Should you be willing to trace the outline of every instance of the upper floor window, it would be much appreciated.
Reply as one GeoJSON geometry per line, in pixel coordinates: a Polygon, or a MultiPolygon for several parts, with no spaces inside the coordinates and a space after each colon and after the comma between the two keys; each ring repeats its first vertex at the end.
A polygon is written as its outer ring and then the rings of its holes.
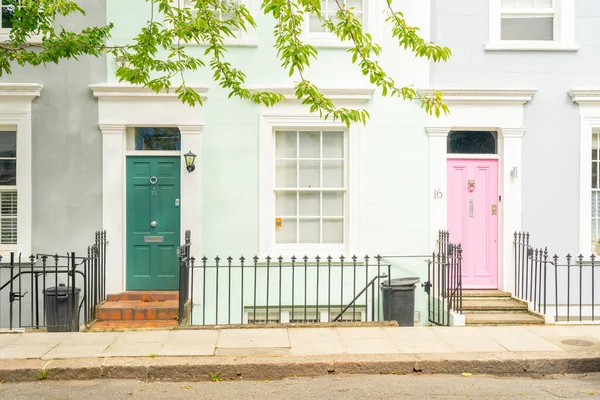
{"type": "Polygon", "coordinates": [[[17,162],[16,137],[16,131],[0,131],[0,245],[13,245],[17,244],[17,181],[16,166],[17,162]]]}
{"type": "Polygon", "coordinates": [[[574,0],[490,0],[490,40],[486,46],[486,50],[556,50],[571,51],[579,49],[574,40],[574,0]]]}
{"type": "MultiPolygon", "coordinates": [[[[321,0],[321,19],[331,19],[335,25],[338,21],[337,14],[341,6],[345,9],[351,10],[355,16],[360,22],[364,31],[370,32],[373,24],[369,22],[369,8],[374,7],[374,4],[369,5],[368,0],[321,0]]],[[[353,43],[343,43],[331,32],[325,27],[317,15],[309,15],[305,20],[304,35],[307,42],[312,45],[319,47],[349,47],[353,43]]]]}
{"type": "Polygon", "coordinates": [[[0,5],[2,16],[1,28],[9,30],[12,28],[12,23],[14,16],[15,8],[19,6],[21,0],[0,0],[0,5]]]}

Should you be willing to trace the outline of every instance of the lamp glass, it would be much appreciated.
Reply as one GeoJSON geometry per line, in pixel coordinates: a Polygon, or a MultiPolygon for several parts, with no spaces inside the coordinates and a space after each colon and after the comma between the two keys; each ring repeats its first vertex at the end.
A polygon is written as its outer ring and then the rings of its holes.
{"type": "Polygon", "coordinates": [[[194,163],[196,156],[194,153],[190,152],[184,154],[185,162],[186,162],[186,166],[190,167],[195,164],[194,163]]]}

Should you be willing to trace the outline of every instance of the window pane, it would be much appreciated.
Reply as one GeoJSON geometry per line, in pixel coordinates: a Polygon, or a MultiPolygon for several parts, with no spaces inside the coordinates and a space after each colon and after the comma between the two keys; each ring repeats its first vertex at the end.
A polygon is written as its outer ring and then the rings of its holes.
{"type": "Polygon", "coordinates": [[[552,8],[553,4],[553,1],[551,0],[536,0],[535,4],[536,8],[552,8]]]}
{"type": "Polygon", "coordinates": [[[344,138],[343,136],[343,132],[338,131],[334,131],[330,132],[326,131],[323,134],[323,158],[343,158],[344,149],[343,142],[344,138]]]}
{"type": "Polygon", "coordinates": [[[336,244],[343,243],[343,220],[323,220],[323,243],[329,243],[336,244]]]}
{"type": "Polygon", "coordinates": [[[318,15],[311,14],[309,18],[309,31],[312,32],[326,32],[326,28],[323,25],[323,24],[317,16],[318,15]]]}
{"type": "Polygon", "coordinates": [[[496,142],[497,136],[497,132],[481,131],[453,131],[448,135],[447,148],[447,153],[470,154],[497,154],[497,147],[496,142]]]}
{"type": "Polygon", "coordinates": [[[517,0],[502,0],[502,8],[516,8],[517,6],[517,0]]]}
{"type": "Polygon", "coordinates": [[[319,172],[320,162],[318,161],[300,161],[300,169],[299,176],[300,174],[299,183],[299,187],[307,188],[316,188],[320,187],[320,170],[319,172]]]}
{"type": "Polygon", "coordinates": [[[0,193],[0,216],[17,216],[17,191],[4,191],[0,193]]]}
{"type": "Polygon", "coordinates": [[[0,228],[1,232],[0,243],[3,244],[17,244],[17,218],[5,218],[1,220],[0,228]]]}
{"type": "Polygon", "coordinates": [[[344,194],[341,192],[323,192],[323,216],[344,216],[344,194]]]}
{"type": "Polygon", "coordinates": [[[292,132],[284,131],[277,131],[276,134],[276,158],[297,158],[296,150],[297,152],[297,132],[293,131],[292,132]]]}
{"type": "Polygon", "coordinates": [[[358,12],[362,11],[363,7],[363,0],[346,0],[346,6],[348,9],[353,8],[354,8],[353,12],[358,12]]]}
{"type": "Polygon", "coordinates": [[[320,243],[320,225],[318,219],[312,220],[300,220],[300,227],[299,232],[300,238],[299,243],[320,243]]]}
{"type": "Polygon", "coordinates": [[[297,243],[297,219],[283,219],[281,227],[276,228],[276,243],[286,244],[293,243],[297,243]]]}
{"type": "Polygon", "coordinates": [[[280,192],[276,194],[276,216],[297,216],[297,192],[280,192]]]}
{"type": "Polygon", "coordinates": [[[135,150],[181,150],[181,135],[179,129],[174,127],[135,127],[135,150]]]}
{"type": "Polygon", "coordinates": [[[323,187],[332,187],[339,188],[344,187],[344,180],[343,161],[323,161],[323,187]]]}
{"type": "Polygon", "coordinates": [[[300,132],[299,139],[300,143],[299,148],[300,158],[320,158],[320,132],[300,132]]]}
{"type": "Polygon", "coordinates": [[[16,160],[0,160],[0,185],[11,186],[16,184],[16,160]]]}
{"type": "Polygon", "coordinates": [[[535,3],[534,0],[518,0],[517,3],[518,7],[521,8],[533,8],[535,3]]]}
{"type": "Polygon", "coordinates": [[[276,164],[276,186],[281,188],[290,187],[297,187],[297,161],[278,160],[276,164]]]}
{"type": "Polygon", "coordinates": [[[12,28],[12,20],[14,16],[14,10],[15,10],[14,6],[18,2],[15,0],[2,0],[0,4],[2,4],[2,23],[1,27],[9,29],[12,28]]]}
{"type": "Polygon", "coordinates": [[[501,40],[554,40],[554,17],[534,18],[508,18],[502,18],[501,27],[501,40]]]}
{"type": "Polygon", "coordinates": [[[301,216],[320,216],[320,192],[314,192],[310,193],[300,193],[299,200],[300,211],[299,214],[301,216]]]}
{"type": "Polygon", "coordinates": [[[0,131],[0,157],[16,157],[16,132],[12,131],[0,131]]]}

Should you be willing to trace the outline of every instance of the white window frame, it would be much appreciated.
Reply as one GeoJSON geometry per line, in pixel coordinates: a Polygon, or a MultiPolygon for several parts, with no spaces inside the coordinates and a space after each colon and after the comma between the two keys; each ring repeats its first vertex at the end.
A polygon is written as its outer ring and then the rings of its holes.
{"type": "MultiPolygon", "coordinates": [[[[553,14],[554,20],[554,39],[546,41],[540,40],[501,40],[501,22],[503,14],[508,12],[502,9],[501,0],[490,0],[489,31],[489,41],[485,46],[485,50],[492,51],[577,51],[580,47],[575,41],[575,0],[554,0],[553,8],[548,12],[540,11],[540,15],[553,14]]],[[[507,11],[512,15],[527,13],[529,15],[535,16],[537,14],[517,9],[513,11],[507,11]]]]}
{"type": "Polygon", "coordinates": [[[16,131],[17,143],[17,183],[16,187],[17,193],[17,244],[0,245],[0,253],[3,257],[3,263],[7,260],[10,252],[20,253],[25,257],[31,254],[32,206],[32,115],[31,104],[34,99],[40,95],[43,86],[35,83],[0,83],[0,127],[3,129],[16,131]]]}
{"type": "MultiPolygon", "coordinates": [[[[19,228],[18,223],[19,223],[18,219],[19,215],[18,210],[18,203],[17,206],[17,214],[14,216],[9,215],[5,216],[0,213],[0,252],[3,248],[7,248],[9,252],[17,243],[2,243],[2,235],[4,231],[2,227],[2,222],[6,219],[16,219],[17,225],[17,234],[19,228]]],[[[6,192],[15,192],[17,195],[17,203],[18,201],[18,191],[17,182],[15,182],[15,185],[0,185],[0,210],[2,205],[2,194],[6,192]]],[[[15,132],[15,142],[17,138],[17,133],[15,128],[0,126],[0,132],[15,132]]],[[[14,160],[18,167],[18,161],[16,153],[14,157],[0,157],[0,160],[14,160]]]]}
{"type": "MultiPolygon", "coordinates": [[[[11,28],[4,28],[0,27],[0,42],[6,41],[10,40],[9,39],[11,28]]],[[[41,43],[42,39],[41,35],[34,35],[30,37],[30,42],[33,43],[41,43]]],[[[0,6],[1,4],[1,0],[0,1],[0,6]]]]}
{"type": "MultiPolygon", "coordinates": [[[[234,38],[225,36],[224,41],[225,46],[234,47],[257,47],[259,43],[257,33],[255,28],[251,26],[247,26],[247,31],[241,30],[237,33],[237,37],[234,38]]],[[[248,9],[253,17],[255,18],[260,14],[259,4],[260,0],[239,0],[240,4],[244,4],[248,9]]],[[[207,46],[207,43],[187,43],[186,46],[207,46]]],[[[172,0],[174,7],[178,4],[183,4],[185,0],[172,0]]]]}
{"type": "MultiPolygon", "coordinates": [[[[341,244],[306,244],[302,243],[292,244],[276,244],[275,246],[286,252],[293,251],[297,249],[302,250],[308,247],[325,247],[338,254],[344,254],[348,237],[348,202],[349,192],[348,188],[349,176],[348,141],[348,129],[343,125],[337,128],[328,127],[324,129],[317,126],[306,127],[302,126],[293,127],[287,126],[283,128],[275,127],[273,131],[273,155],[276,151],[276,132],[280,131],[309,132],[320,132],[333,130],[343,132],[343,186],[340,188],[332,188],[336,194],[340,192],[344,194],[344,199],[342,219],[344,228],[343,235],[343,240],[341,244]]],[[[273,189],[272,190],[273,202],[276,202],[276,193],[281,192],[290,191],[295,193],[302,192],[302,188],[298,186],[294,188],[278,187],[276,183],[276,164],[279,159],[275,155],[272,160],[273,164],[273,173],[271,177],[273,189]]],[[[320,215],[318,216],[321,227],[320,239],[322,239],[322,221],[328,218],[323,216],[322,205],[322,200],[320,200],[320,215]]],[[[313,192],[326,193],[328,188],[322,186],[322,177],[323,172],[320,166],[321,186],[313,192]]],[[[301,218],[299,206],[296,211],[296,221],[303,219],[301,218]]],[[[272,218],[275,231],[275,219],[279,217],[276,213],[276,206],[272,218]]],[[[299,240],[300,227],[298,223],[297,228],[297,240],[299,240]]],[[[296,154],[295,160],[301,160],[300,154],[296,154]]],[[[322,149],[322,140],[320,145],[322,149]]]]}
{"type": "MultiPolygon", "coordinates": [[[[355,45],[350,41],[341,41],[335,34],[328,32],[309,32],[310,20],[309,15],[305,15],[302,38],[306,43],[318,48],[349,48],[355,45]]],[[[363,0],[363,30],[369,33],[373,36],[374,40],[378,40],[378,33],[377,29],[378,25],[376,17],[380,14],[383,14],[383,9],[380,5],[380,0],[363,0]]]]}

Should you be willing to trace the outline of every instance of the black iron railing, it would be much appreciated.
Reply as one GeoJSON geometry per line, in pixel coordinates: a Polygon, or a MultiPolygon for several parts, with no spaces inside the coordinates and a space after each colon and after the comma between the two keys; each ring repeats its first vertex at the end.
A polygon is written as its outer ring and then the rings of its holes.
{"type": "Polygon", "coordinates": [[[450,325],[451,313],[462,314],[462,246],[449,242],[449,231],[439,231],[436,249],[433,253],[429,262],[428,275],[428,280],[422,285],[427,293],[428,297],[429,321],[434,324],[446,326],[450,325]]]}
{"type": "Polygon", "coordinates": [[[95,235],[95,243],[87,248],[86,256],[77,256],[74,251],[66,255],[50,254],[37,254],[24,259],[19,255],[11,253],[9,262],[0,266],[0,327],[12,329],[17,328],[30,328],[37,329],[46,328],[50,331],[78,331],[80,324],[88,324],[96,318],[96,306],[105,300],[106,264],[106,231],[98,231],[95,235]]]}
{"type": "Polygon", "coordinates": [[[237,259],[216,257],[210,260],[204,256],[198,266],[185,250],[180,250],[180,307],[187,303],[194,305],[195,325],[286,323],[349,321],[379,321],[383,319],[380,297],[380,280],[391,276],[391,264],[384,263],[382,257],[345,258],[321,257],[260,258],[256,256],[250,259],[243,257],[237,259]]]}
{"type": "Polygon", "coordinates": [[[514,237],[514,269],[515,277],[514,296],[529,303],[533,311],[546,315],[553,312],[555,322],[576,322],[590,321],[595,322],[600,306],[597,302],[596,294],[600,288],[600,278],[596,270],[598,263],[594,254],[587,257],[581,254],[573,257],[570,253],[563,257],[556,254],[550,256],[547,247],[541,248],[535,248],[530,245],[530,234],[526,232],[515,232],[514,237]]]}

